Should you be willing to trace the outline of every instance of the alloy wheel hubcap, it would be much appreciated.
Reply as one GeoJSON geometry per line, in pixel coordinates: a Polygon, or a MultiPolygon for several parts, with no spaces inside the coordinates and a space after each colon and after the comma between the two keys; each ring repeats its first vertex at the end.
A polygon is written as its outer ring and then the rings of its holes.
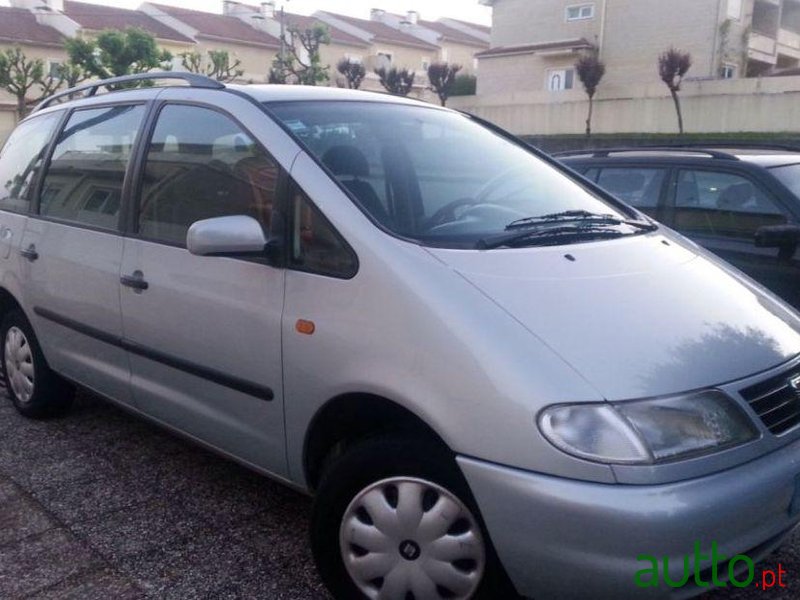
{"type": "Polygon", "coordinates": [[[23,331],[17,327],[12,327],[7,331],[4,347],[4,364],[11,389],[17,399],[23,403],[29,402],[33,395],[34,389],[34,375],[33,354],[29,343],[23,331]]]}
{"type": "Polygon", "coordinates": [[[345,511],[340,529],[340,549],[346,570],[361,592],[372,600],[387,600],[468,599],[475,593],[482,578],[485,566],[485,548],[479,525],[471,512],[457,497],[441,486],[421,479],[398,477],[380,481],[362,490],[353,500],[345,511]]]}

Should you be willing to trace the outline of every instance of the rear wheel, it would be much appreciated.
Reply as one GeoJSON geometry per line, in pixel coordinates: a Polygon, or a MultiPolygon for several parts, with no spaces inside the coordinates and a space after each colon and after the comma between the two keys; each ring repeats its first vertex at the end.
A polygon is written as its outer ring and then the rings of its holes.
{"type": "Polygon", "coordinates": [[[17,410],[26,417],[39,419],[57,416],[65,413],[71,405],[74,395],[74,388],[50,369],[45,360],[29,322],[21,311],[15,310],[6,315],[0,327],[0,339],[2,339],[2,355],[3,377],[8,395],[17,410]]]}
{"type": "Polygon", "coordinates": [[[344,599],[363,598],[386,600],[423,600],[515,597],[481,525],[472,496],[451,455],[437,446],[418,440],[398,438],[368,440],[354,446],[331,465],[319,486],[312,522],[312,549],[323,580],[335,597],[344,599]]]}

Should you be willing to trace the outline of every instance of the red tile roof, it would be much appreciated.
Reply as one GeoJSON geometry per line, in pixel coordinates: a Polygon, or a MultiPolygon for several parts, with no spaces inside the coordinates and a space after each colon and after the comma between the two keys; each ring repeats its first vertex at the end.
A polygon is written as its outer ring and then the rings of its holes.
{"type": "Polygon", "coordinates": [[[310,28],[315,24],[319,23],[323,24],[328,28],[332,42],[347,45],[352,45],[365,47],[370,44],[363,39],[348,33],[312,16],[307,16],[290,13],[285,13],[287,24],[293,24],[300,28],[305,29],[310,28]]]}
{"type": "MultiPolygon", "coordinates": [[[[347,45],[364,46],[369,46],[368,42],[333,26],[315,17],[285,12],[286,26],[294,25],[302,29],[308,29],[318,23],[326,25],[329,31],[331,38],[331,42],[347,45]]],[[[252,5],[242,3],[238,3],[239,7],[252,11],[254,13],[261,13],[260,8],[252,5]]],[[[275,20],[279,21],[278,11],[276,11],[275,20]]]]}
{"type": "Polygon", "coordinates": [[[482,32],[486,34],[491,34],[491,26],[484,25],[458,19],[450,18],[448,20],[459,23],[463,25],[482,32]]]}
{"type": "Polygon", "coordinates": [[[365,31],[373,36],[373,41],[434,50],[438,49],[438,46],[428,43],[413,36],[391,27],[381,22],[357,18],[339,14],[323,11],[332,17],[365,31]]]}
{"type": "Polygon", "coordinates": [[[33,13],[26,9],[5,7],[0,7],[0,42],[25,43],[40,45],[63,46],[64,37],[54,28],[38,23],[33,13]]]}
{"type": "Polygon", "coordinates": [[[595,47],[583,37],[579,39],[514,46],[507,46],[495,47],[479,53],[474,56],[479,57],[489,57],[522,54],[527,54],[555,50],[574,50],[591,49],[595,47]]]}
{"type": "Polygon", "coordinates": [[[152,5],[168,15],[179,20],[198,31],[198,37],[223,41],[235,42],[278,49],[280,45],[278,38],[252,27],[235,17],[159,4],[152,3],[152,5]]]}
{"type": "Polygon", "coordinates": [[[418,24],[423,27],[436,31],[440,35],[442,40],[485,48],[489,48],[489,43],[479,38],[475,37],[457,29],[450,27],[445,24],[438,21],[433,21],[419,20],[418,24]]]}
{"type": "Polygon", "coordinates": [[[131,27],[136,27],[144,30],[159,39],[193,44],[193,40],[167,26],[141,11],[124,9],[106,5],[91,4],[72,0],[64,0],[64,14],[77,23],[84,29],[96,31],[107,29],[118,29],[122,30],[131,27]]]}

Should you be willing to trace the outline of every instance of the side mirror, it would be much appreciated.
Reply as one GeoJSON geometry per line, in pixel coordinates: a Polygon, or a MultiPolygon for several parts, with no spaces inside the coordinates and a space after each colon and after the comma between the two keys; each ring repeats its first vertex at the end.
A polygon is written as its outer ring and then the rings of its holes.
{"type": "Polygon", "coordinates": [[[202,256],[223,256],[255,254],[264,254],[267,248],[268,241],[259,222],[251,217],[242,215],[221,217],[198,221],[191,225],[187,234],[187,249],[192,254],[202,256]]]}
{"type": "Polygon", "coordinates": [[[761,248],[777,248],[794,251],[795,247],[800,243],[800,226],[791,224],[784,225],[764,226],[756,230],[755,239],[755,246],[761,248]]]}

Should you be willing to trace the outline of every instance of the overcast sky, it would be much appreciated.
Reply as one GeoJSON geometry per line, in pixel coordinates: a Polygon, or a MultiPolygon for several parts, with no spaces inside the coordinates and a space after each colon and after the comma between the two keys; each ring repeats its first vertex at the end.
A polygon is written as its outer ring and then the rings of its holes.
{"type": "MultiPolygon", "coordinates": [[[[310,14],[317,10],[325,10],[369,19],[370,8],[380,8],[404,14],[407,10],[418,10],[424,19],[434,19],[444,16],[486,24],[491,24],[491,10],[487,7],[479,5],[478,0],[309,0],[287,0],[284,5],[287,11],[305,14],[310,14]]],[[[222,12],[222,0],[156,0],[163,4],[168,4],[212,12],[222,12]]],[[[137,8],[144,0],[82,0],[98,5],[98,10],[102,11],[102,5],[129,8],[137,8]]],[[[252,5],[260,4],[258,0],[243,0],[252,5]]],[[[8,4],[7,0],[0,4],[8,4]]],[[[279,7],[281,0],[277,0],[279,7]]]]}

